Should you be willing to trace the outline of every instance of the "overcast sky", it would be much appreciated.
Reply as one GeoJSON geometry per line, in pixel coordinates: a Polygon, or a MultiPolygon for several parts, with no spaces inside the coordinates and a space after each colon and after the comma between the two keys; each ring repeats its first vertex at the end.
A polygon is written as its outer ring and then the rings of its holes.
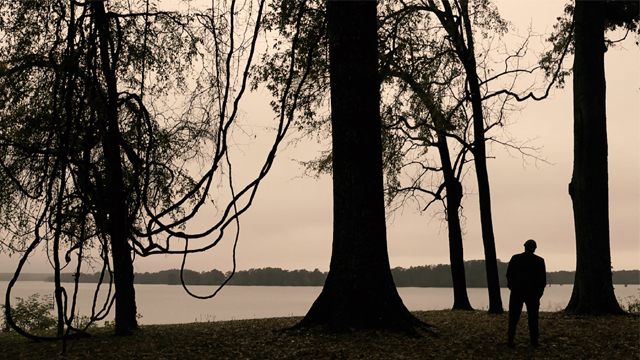
{"type": "MultiPolygon", "coordinates": [[[[575,270],[575,241],[571,200],[567,192],[572,170],[572,87],[570,78],[565,88],[553,91],[549,99],[539,102],[528,102],[522,111],[511,115],[512,124],[505,130],[520,141],[532,139],[534,145],[540,148],[539,156],[549,163],[525,161],[516,154],[509,154],[500,147],[492,147],[488,164],[490,180],[494,226],[498,259],[507,262],[513,253],[523,252],[523,242],[533,237],[538,243],[537,255],[545,257],[548,271],[575,270]]],[[[280,151],[273,169],[261,186],[253,206],[241,219],[241,233],[237,251],[238,269],[277,267],[291,270],[300,268],[328,270],[331,252],[332,230],[332,180],[326,176],[318,180],[302,176],[302,168],[297,161],[313,159],[327,145],[308,139],[280,151]]],[[[612,265],[614,270],[640,269],[640,52],[632,39],[606,53],[607,113],[609,148],[609,180],[612,265]]],[[[389,255],[392,268],[447,263],[449,258],[446,223],[441,222],[441,207],[434,207],[433,211],[419,215],[411,205],[389,217],[387,226],[389,255]]],[[[563,7],[563,1],[501,0],[498,4],[501,15],[524,34],[529,26],[539,33],[550,32],[563,7]]],[[[475,186],[475,174],[471,173],[465,179],[464,213],[465,217],[464,252],[465,260],[484,259],[475,186]]],[[[231,236],[224,243],[207,253],[187,258],[187,268],[203,272],[214,268],[225,271],[231,268],[231,236]]],[[[243,104],[246,123],[268,124],[273,116],[268,105],[271,97],[265,92],[251,94],[243,104]]],[[[182,258],[159,255],[136,260],[135,267],[137,272],[154,271],[179,267],[182,258]]],[[[14,271],[17,260],[0,254],[0,272],[14,271]]],[[[29,272],[48,271],[35,258],[24,271],[29,272]]],[[[258,141],[270,142],[269,135],[256,130],[258,141]]],[[[244,149],[249,153],[261,147],[245,145],[244,149]]],[[[204,213],[198,220],[206,223],[208,214],[204,213]]],[[[237,164],[233,172],[243,173],[237,164]]]]}

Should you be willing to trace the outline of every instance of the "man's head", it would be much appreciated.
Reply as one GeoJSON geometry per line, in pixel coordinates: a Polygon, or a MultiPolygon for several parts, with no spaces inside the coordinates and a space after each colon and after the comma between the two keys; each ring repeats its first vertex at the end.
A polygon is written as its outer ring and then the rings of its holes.
{"type": "Polygon", "coordinates": [[[531,240],[527,240],[524,244],[525,251],[528,252],[532,253],[536,250],[537,246],[536,242],[534,240],[530,239],[531,240]]]}

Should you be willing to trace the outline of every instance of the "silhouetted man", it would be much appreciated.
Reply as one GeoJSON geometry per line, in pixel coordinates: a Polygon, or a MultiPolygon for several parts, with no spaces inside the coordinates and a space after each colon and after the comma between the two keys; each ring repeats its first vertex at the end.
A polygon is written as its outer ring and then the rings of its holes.
{"type": "Polygon", "coordinates": [[[546,271],[544,259],[534,254],[534,252],[537,246],[535,240],[527,240],[524,245],[525,251],[524,253],[514,255],[509,262],[507,272],[507,286],[511,291],[509,305],[509,318],[508,341],[508,346],[514,346],[514,339],[517,325],[522,311],[523,303],[527,305],[528,321],[531,342],[532,346],[539,346],[538,340],[539,332],[538,326],[540,299],[542,297],[546,283],[546,271]]]}

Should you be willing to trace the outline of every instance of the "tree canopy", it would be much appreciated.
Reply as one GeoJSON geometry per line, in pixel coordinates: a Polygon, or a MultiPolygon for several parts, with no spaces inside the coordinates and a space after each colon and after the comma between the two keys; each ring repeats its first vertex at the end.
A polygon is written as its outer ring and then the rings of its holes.
{"type": "Polygon", "coordinates": [[[116,332],[126,334],[137,328],[132,266],[134,255],[173,254],[186,255],[213,249],[229,231],[239,238],[239,216],[250,207],[259,185],[270,169],[279,145],[287,131],[295,107],[296,85],[289,81],[283,96],[294,104],[276,116],[276,136],[256,177],[245,183],[234,183],[229,138],[237,126],[241,99],[248,88],[250,71],[256,50],[265,1],[233,1],[190,13],[159,10],[153,1],[68,3],[61,0],[2,3],[0,62],[0,176],[2,204],[3,251],[21,252],[22,258],[8,289],[6,304],[10,304],[10,291],[29,255],[43,243],[54,270],[59,325],[58,338],[77,330],[72,325],[75,296],[68,296],[60,281],[61,270],[73,265],[79,275],[88,262],[102,268],[96,296],[103,281],[114,281],[115,296],[110,286],[108,300],[91,314],[92,322],[101,319],[116,301],[116,332]],[[202,207],[211,202],[221,210],[205,231],[187,232],[187,224],[202,207]]]}

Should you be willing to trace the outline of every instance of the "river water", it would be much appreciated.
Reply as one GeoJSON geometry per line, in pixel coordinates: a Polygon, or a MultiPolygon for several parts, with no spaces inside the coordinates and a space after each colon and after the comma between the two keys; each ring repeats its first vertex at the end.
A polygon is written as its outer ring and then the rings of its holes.
{"type": "MultiPolygon", "coordinates": [[[[293,316],[304,316],[320,292],[322,287],[239,286],[226,286],[213,299],[201,300],[189,296],[180,285],[160,285],[138,284],[135,286],[138,311],[142,316],[139,324],[160,324],[187,323],[197,321],[214,321],[293,316]]],[[[450,309],[453,303],[453,288],[410,288],[398,288],[399,293],[408,309],[412,311],[450,309]]],[[[568,303],[572,289],[571,285],[552,285],[547,287],[541,301],[541,311],[557,311],[563,309],[568,303]]],[[[53,294],[53,282],[24,281],[18,283],[11,292],[12,305],[15,305],[15,297],[26,298],[34,293],[45,294],[53,294]]],[[[91,312],[91,303],[95,284],[80,284],[78,299],[80,314],[87,315],[91,312]]],[[[471,304],[476,309],[488,309],[488,293],[486,288],[469,288],[468,292],[471,304]]],[[[631,297],[639,298],[640,285],[615,285],[615,294],[625,307],[631,297]]],[[[190,290],[199,295],[208,295],[215,290],[216,286],[189,286],[190,290]]],[[[509,291],[504,287],[501,291],[503,304],[506,310],[508,302],[509,291]]],[[[8,281],[0,281],[2,296],[0,303],[4,303],[8,281]]],[[[72,284],[64,284],[70,295],[73,289],[72,284]]],[[[112,319],[114,314],[110,314],[106,319],[112,319]]]]}

